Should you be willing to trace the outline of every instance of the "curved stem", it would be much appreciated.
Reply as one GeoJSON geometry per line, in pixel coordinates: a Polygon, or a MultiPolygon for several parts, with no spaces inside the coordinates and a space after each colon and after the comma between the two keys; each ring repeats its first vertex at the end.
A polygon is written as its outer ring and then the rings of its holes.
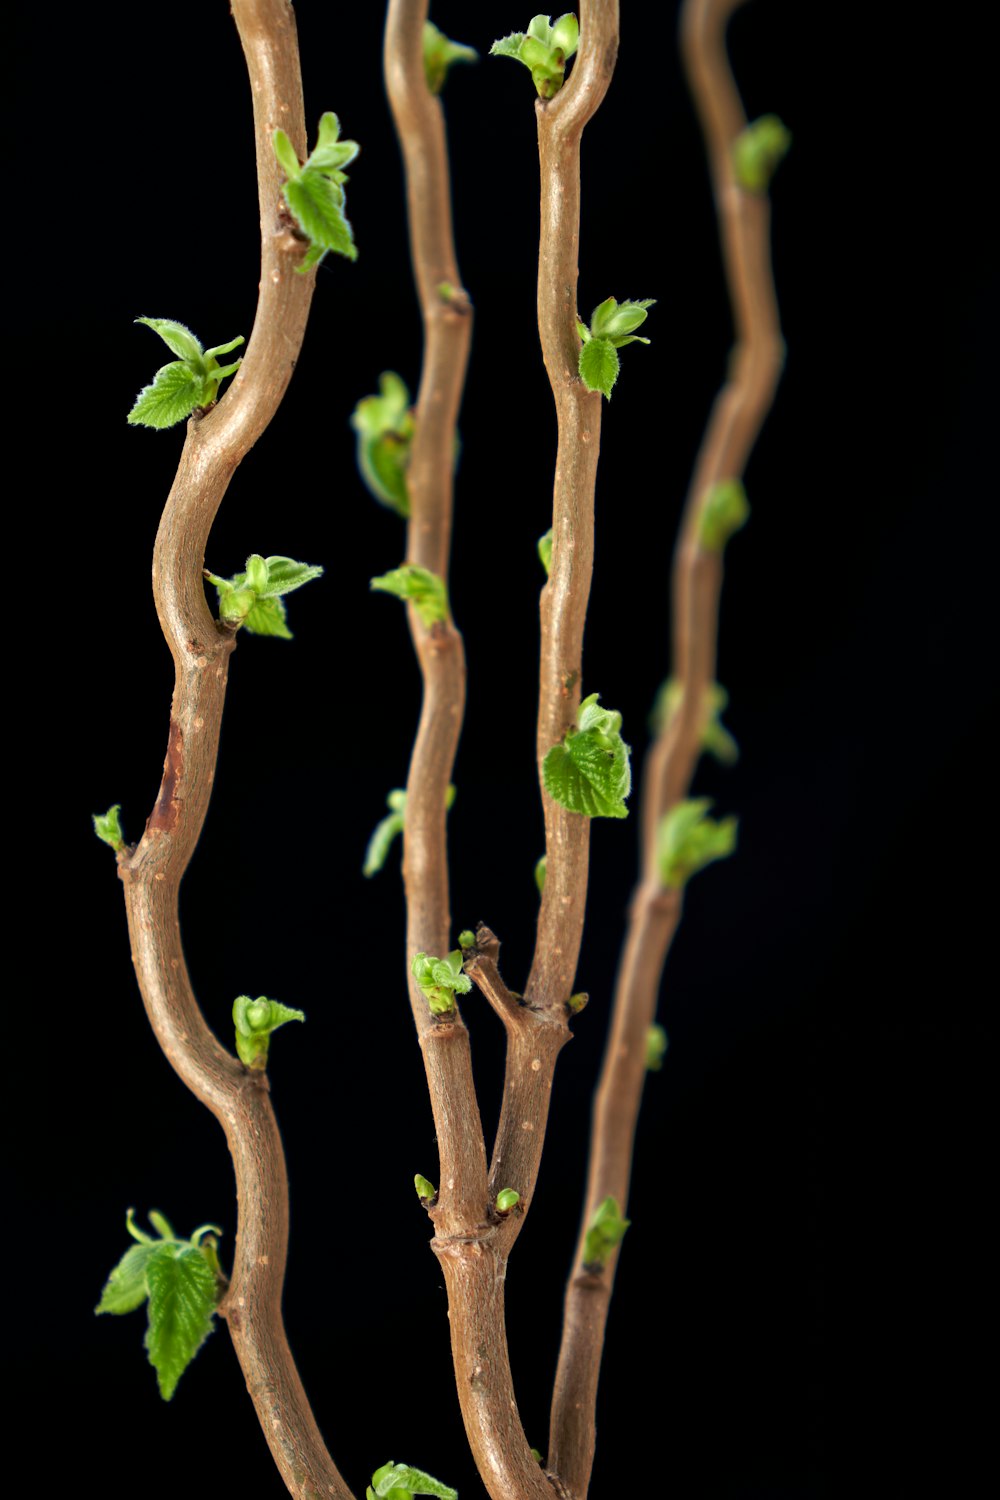
{"type": "Polygon", "coordinates": [[[725,25],[742,0],[686,0],[681,21],[686,68],[707,143],[736,334],[727,380],[713,406],[688,493],[673,565],[674,677],[682,689],[679,706],[651,749],[643,779],[642,878],[634,894],[616,988],[611,1030],[594,1107],[588,1187],[574,1270],[566,1289],[563,1332],[551,1417],[549,1465],[578,1500],[587,1494],[593,1461],[597,1385],[617,1253],[598,1275],[582,1270],[586,1227],[600,1203],[611,1195],[625,1211],[645,1068],[646,1035],[653,1020],[666,957],[681,914],[681,893],[661,889],[657,866],[657,829],[664,814],[687,793],[700,753],[706,696],[714,680],[722,558],[700,546],[700,513],[708,488],[722,479],[740,477],[772,402],[784,357],[770,262],[767,197],[748,194],[735,183],[731,145],[747,123],[725,52],[725,25]]]}
{"type": "Polygon", "coordinates": [[[205,600],[202,570],[209,531],[236,466],[267,427],[286,389],[304,336],[315,278],[295,273],[305,247],[290,232],[279,208],[281,175],[271,145],[272,130],[280,123],[301,155],[305,155],[305,130],[294,15],[287,0],[233,0],[233,11],[246,57],[252,87],[262,234],[262,266],[257,314],[243,364],[218,408],[188,424],[186,442],[155,541],[153,584],[158,616],[176,667],[167,754],[158,799],[137,849],[119,856],[135,968],[147,1013],[164,1053],[179,1076],[223,1125],[234,1166],[239,1207],[233,1276],[220,1312],[225,1318],[266,1438],[289,1492],[301,1500],[349,1500],[352,1494],[329,1457],[309,1406],[285,1336],[280,1307],[288,1238],[287,1174],[265,1076],[253,1075],[219,1044],[199,1010],[184,960],[178,920],[178,889],[203,827],[214,777],[228,665],[235,638],[213,621],[205,600]]]}

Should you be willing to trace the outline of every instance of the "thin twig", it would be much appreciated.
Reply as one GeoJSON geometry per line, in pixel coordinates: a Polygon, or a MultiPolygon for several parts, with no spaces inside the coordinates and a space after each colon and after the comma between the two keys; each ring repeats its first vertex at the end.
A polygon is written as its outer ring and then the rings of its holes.
{"type": "Polygon", "coordinates": [[[206,604],[202,571],[208,534],[234,470],[271,420],[289,382],[305,331],[315,278],[294,273],[304,249],[279,214],[281,176],[270,141],[279,123],[304,157],[305,129],[294,15],[287,0],[233,0],[233,11],[248,64],[253,101],[262,233],[262,264],[257,317],[241,368],[216,410],[190,421],[178,469],[160,524],[154,549],[153,584],[158,616],[175,663],[175,680],[167,754],[159,796],[136,851],[119,855],[135,967],[147,1013],[164,1053],[181,1078],[222,1124],[232,1156],[237,1186],[238,1226],[231,1283],[221,1308],[263,1430],[283,1479],[296,1500],[350,1500],[351,1493],[326,1451],[288,1347],[280,1307],[288,1237],[287,1179],[281,1143],[264,1076],[252,1074],[222,1047],[205,1022],[186,970],[178,921],[178,888],[204,824],[215,770],[227,672],[235,637],[214,622],[206,604]]]}
{"type": "Polygon", "coordinates": [[[642,878],[634,894],[616,989],[611,1031],[595,1102],[586,1203],[574,1265],[566,1293],[563,1333],[551,1416],[549,1465],[577,1500],[587,1495],[593,1461],[597,1387],[606,1321],[617,1261],[614,1253],[601,1274],[583,1270],[585,1230],[600,1203],[612,1196],[624,1212],[645,1069],[646,1035],[654,1017],[664,963],[681,914],[680,892],[662,890],[657,867],[657,829],[664,814],[687,793],[700,753],[706,696],[714,679],[719,598],[722,580],[721,553],[705,550],[699,541],[701,510],[707,490],[719,480],[740,477],[771,405],[784,358],[770,262],[767,196],[745,193],[733,178],[732,144],[747,123],[725,52],[725,28],[740,0],[687,0],[682,17],[682,37],[688,76],[707,142],[736,333],[727,380],[714,404],[688,494],[673,567],[674,679],[681,685],[680,703],[650,752],[643,781],[642,878]]]}

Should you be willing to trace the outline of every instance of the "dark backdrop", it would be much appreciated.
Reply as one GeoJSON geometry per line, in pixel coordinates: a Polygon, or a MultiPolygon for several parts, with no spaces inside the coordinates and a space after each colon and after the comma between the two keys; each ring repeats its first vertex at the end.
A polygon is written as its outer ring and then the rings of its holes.
{"type": "MultiPolygon", "coordinates": [[[[739,856],[694,881],[661,1000],[671,1051],[647,1092],[601,1395],[595,1497],[666,1490],[685,1499],[909,1493],[914,1475],[968,1476],[983,1413],[974,1369],[983,1289],[980,1210],[986,1052],[972,948],[987,919],[975,862],[985,806],[985,483],[987,238],[976,162],[977,52],[946,25],[915,35],[890,8],[760,2],[735,17],[731,49],[750,115],[776,110],[795,133],[774,185],[774,261],[789,354],[784,383],[746,475],[754,518],[728,551],[719,663],[744,757],[733,772],[701,767],[696,788],[741,817],[739,856]]],[[[43,1018],[13,1069],[23,1093],[15,1138],[33,1147],[16,1234],[43,1286],[20,1370],[62,1486],[81,1475],[110,1494],[282,1495],[224,1331],[215,1335],[165,1407],[141,1351],[142,1316],[95,1321],[90,1310],[125,1240],[124,1207],[161,1207],[185,1232],[208,1219],[235,1230],[231,1173],[221,1133],[162,1061],[138,1001],[112,856],[91,837],[89,813],[121,800],[127,837],[137,838],[158,787],[172,677],[148,590],[148,556],[182,436],[127,428],[124,413],[163,356],[136,314],[179,317],[210,344],[251,332],[259,267],[250,102],[234,27],[223,4],[25,14],[18,133],[36,184],[24,198],[13,312],[21,346],[44,352],[38,383],[8,407],[14,452],[30,450],[31,555],[54,571],[28,607],[44,645],[29,674],[30,840],[41,866],[13,945],[28,961],[23,993],[43,1018]]],[[[402,559],[401,523],[370,500],[355,474],[349,413],[386,367],[417,383],[421,336],[406,249],[400,166],[379,76],[381,7],[303,4],[299,8],[309,126],[329,107],[363,146],[348,193],[361,259],[322,268],[305,348],[286,403],[232,483],[210,543],[209,566],[230,573],[252,549],[323,562],[327,577],[290,601],[295,644],[241,638],[231,674],[216,794],[181,900],[190,969],[210,1023],[226,1038],[235,993],[269,993],[309,1013],[275,1042],[271,1074],[290,1165],[293,1220],[286,1312],[293,1349],[336,1460],[356,1488],[388,1457],[415,1462],[478,1495],[454,1400],[442,1282],[410,1181],[437,1172],[431,1120],[405,1000],[399,860],[369,883],[359,866],[388,789],[403,783],[420,693],[400,607],[366,583],[402,559]]],[[[477,310],[458,475],[452,598],[471,672],[451,831],[455,928],[486,919],[502,937],[504,976],[518,988],[530,961],[542,836],[533,767],[538,536],[548,525],[555,422],[533,326],[538,184],[530,78],[510,62],[484,59],[448,83],[459,263],[477,310]]],[[[676,6],[625,5],[619,71],[585,139],[580,311],[608,296],[655,296],[648,348],[630,349],[604,422],[584,688],[618,709],[641,766],[652,694],[668,668],[668,567],[679,507],[731,336],[702,149],[675,55],[676,6]]],[[[589,922],[577,980],[593,997],[560,1064],[539,1194],[508,1276],[511,1355],[528,1438],[544,1449],[564,1278],[578,1222],[588,1114],[636,856],[637,820],[595,824],[589,922]]],[[[473,996],[467,1005],[487,1130],[497,1115],[502,1058],[496,1019],[473,996]]],[[[528,14],[442,2],[435,18],[482,52],[528,14]]]]}

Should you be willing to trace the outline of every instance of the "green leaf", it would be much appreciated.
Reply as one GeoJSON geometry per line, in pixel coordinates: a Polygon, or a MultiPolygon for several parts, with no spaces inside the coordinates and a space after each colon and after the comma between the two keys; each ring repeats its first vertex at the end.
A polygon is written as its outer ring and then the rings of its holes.
{"type": "Polygon", "coordinates": [[[407,1496],[432,1496],[442,1500],[458,1500],[458,1491],[445,1485],[425,1472],[402,1463],[390,1462],[375,1471],[372,1477],[372,1491],[378,1500],[391,1496],[393,1500],[397,1500],[395,1491],[401,1491],[407,1496]]]}
{"type": "Polygon", "coordinates": [[[610,297],[593,311],[590,327],[591,335],[595,338],[611,339],[630,334],[644,322],[648,315],[647,309],[655,304],[655,299],[646,299],[639,301],[626,301],[619,304],[614,297],[610,297]]]}
{"type": "Polygon", "coordinates": [[[686,799],[677,803],[660,821],[657,837],[657,853],[661,882],[667,889],[681,889],[692,876],[707,865],[732,853],[736,845],[737,818],[731,817],[716,821],[705,815],[712,804],[710,799],[686,799]]]}
{"type": "Polygon", "coordinates": [[[607,339],[593,337],[580,349],[579,362],[579,374],[586,388],[593,392],[601,392],[608,400],[619,372],[620,363],[618,354],[613,344],[607,339]]]}
{"type": "Polygon", "coordinates": [[[365,877],[369,878],[380,871],[383,867],[392,844],[397,836],[401,835],[404,827],[403,812],[392,812],[377,824],[368,843],[362,872],[365,877]]]}
{"type": "Polygon", "coordinates": [[[490,55],[512,57],[521,62],[530,69],[537,93],[544,99],[552,98],[564,82],[565,63],[578,50],[579,30],[575,15],[568,13],[560,17],[553,27],[546,15],[538,15],[532,18],[526,33],[514,33],[493,43],[490,55]]]}
{"type": "Polygon", "coordinates": [[[414,1177],[414,1184],[418,1197],[422,1203],[430,1203],[437,1198],[437,1188],[425,1177],[418,1173],[414,1177]]]}
{"type": "Polygon", "coordinates": [[[288,640],[293,639],[293,634],[287,626],[287,610],[282,598],[256,600],[243,622],[243,628],[251,635],[266,636],[288,640]]]}
{"type": "Polygon", "coordinates": [[[461,950],[454,950],[442,960],[422,952],[415,955],[411,962],[411,971],[433,1014],[447,1014],[455,1009],[454,994],[459,993],[468,993],[472,987],[471,980],[462,972],[463,956],[461,950]]]}
{"type": "Polygon", "coordinates": [[[702,501],[699,522],[699,539],[702,547],[708,551],[719,552],[723,550],[730,537],[745,525],[750,515],[750,507],[743,484],[739,479],[731,478],[716,483],[709,488],[702,501]]]}
{"type": "Polygon", "coordinates": [[[247,1067],[259,1071],[266,1067],[271,1033],[291,1021],[305,1021],[305,1015],[301,1010],[289,1008],[264,996],[251,1000],[250,996],[240,995],[234,1002],[232,1014],[234,1023],[237,1052],[241,1060],[247,1067]]]}
{"type": "Polygon", "coordinates": [[[306,162],[306,167],[329,173],[338,173],[358,155],[360,148],[357,142],[350,140],[340,141],[340,123],[337,115],[332,111],[324,113],[319,122],[316,146],[306,162]]]}
{"type": "Polygon", "coordinates": [[[564,53],[567,60],[574,56],[578,49],[579,43],[579,25],[575,13],[565,13],[557,19],[551,28],[550,39],[553,46],[564,53]]]}
{"type": "Polygon", "coordinates": [[[174,354],[182,360],[197,363],[202,360],[203,351],[199,340],[186,326],[173,320],[157,318],[138,317],[135,322],[149,327],[160,336],[174,354]]]}
{"type": "Polygon", "coordinates": [[[267,577],[266,588],[257,591],[261,599],[278,597],[299,589],[307,583],[323,575],[324,571],[322,566],[304,564],[286,556],[274,555],[266,558],[267,577]]]}
{"type": "Polygon", "coordinates": [[[123,1314],[136,1309],[144,1303],[148,1295],[146,1271],[150,1257],[158,1250],[158,1242],[151,1240],[146,1242],[132,1245],[111,1272],[95,1311],[96,1314],[123,1314]]]}
{"type": "Polygon", "coordinates": [[[617,1202],[613,1197],[607,1197],[598,1207],[591,1219],[585,1235],[583,1259],[584,1269],[595,1271],[603,1270],[615,1248],[619,1245],[631,1221],[623,1218],[617,1202]]]}
{"type": "MultiPolygon", "coordinates": [[[[218,356],[230,353],[235,349],[244,345],[245,339],[242,335],[220,346],[216,346],[205,351],[205,358],[210,364],[218,356]]],[[[238,366],[240,362],[227,368],[227,372],[219,370],[214,371],[216,378],[222,378],[223,374],[234,371],[238,366]]]]}
{"type": "Polygon", "coordinates": [[[121,804],[113,804],[105,814],[93,815],[92,819],[95,832],[98,838],[111,846],[117,853],[125,848],[125,842],[119,818],[121,804]]]}
{"type": "Polygon", "coordinates": [[[298,180],[286,182],[282,189],[283,196],[295,220],[312,245],[324,251],[334,251],[353,261],[358,257],[351,228],[343,212],[343,191],[318,171],[304,169],[298,180]]]}
{"type": "Polygon", "coordinates": [[[291,181],[297,180],[301,174],[301,166],[296,153],[286,132],[279,128],[274,131],[272,140],[276,158],[287,179],[291,181]]]}
{"type": "Polygon", "coordinates": [[[520,52],[521,46],[525,39],[525,33],[512,33],[506,37],[493,42],[490,49],[490,55],[511,57],[520,61],[520,52]]]}
{"type": "Polygon", "coordinates": [[[160,368],[151,384],[141,390],[126,420],[131,424],[163,429],[175,425],[189,416],[195,407],[203,403],[205,397],[203,380],[196,377],[187,363],[175,361],[160,368]]]}
{"type": "Polygon", "coordinates": [[[431,22],[426,21],[423,32],[423,55],[426,81],[429,91],[435,95],[441,92],[451,66],[456,63],[472,63],[478,61],[478,54],[474,48],[453,42],[431,22]]]}
{"type": "Polygon", "coordinates": [[[790,148],[792,136],[778,116],[769,113],[748,124],[737,137],[732,148],[733,169],[737,182],[744,190],[756,194],[766,194],[776,169],[790,148]]]}
{"type": "Polygon", "coordinates": [[[664,1057],[669,1046],[667,1032],[660,1024],[654,1023],[648,1028],[646,1042],[646,1068],[650,1071],[661,1071],[664,1057]]]}
{"type": "Polygon", "coordinates": [[[538,539],[537,545],[538,555],[548,577],[551,572],[551,560],[553,544],[553,531],[551,526],[548,531],[538,539]]]}
{"type": "Polygon", "coordinates": [[[413,604],[422,623],[430,629],[435,623],[448,619],[449,609],[446,588],[442,579],[428,570],[413,564],[404,565],[370,581],[371,590],[387,592],[413,604]]]}
{"type": "Polygon", "coordinates": [[[516,1190],[509,1188],[505,1188],[498,1193],[496,1200],[496,1207],[498,1212],[503,1214],[507,1213],[516,1206],[520,1199],[520,1195],[516,1190]]]}
{"type": "Polygon", "coordinates": [[[145,1341],[150,1362],[156,1370],[161,1397],[168,1401],[172,1398],[180,1377],[211,1331],[217,1296],[216,1279],[206,1258],[198,1248],[164,1241],[154,1249],[146,1264],[146,1277],[149,1290],[149,1324],[145,1341]]]}
{"type": "Polygon", "coordinates": [[[621,714],[599,708],[597,693],[582,702],[578,713],[578,728],[548,752],[543,763],[543,777],[546,789],[556,802],[570,810],[591,817],[601,816],[623,818],[629,814],[624,802],[631,790],[630,750],[620,736],[621,714]]]}
{"type": "Polygon", "coordinates": [[[415,427],[408,389],[398,375],[388,370],[379,377],[380,393],[360,400],[350,418],[357,435],[357,463],[365,484],[376,500],[408,519],[410,506],[406,483],[406,474],[415,427]]]}

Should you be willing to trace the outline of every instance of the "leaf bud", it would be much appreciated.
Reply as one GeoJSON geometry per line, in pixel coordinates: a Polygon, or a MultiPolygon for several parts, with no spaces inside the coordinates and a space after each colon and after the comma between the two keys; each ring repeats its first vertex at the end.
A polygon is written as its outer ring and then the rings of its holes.
{"type": "Polygon", "coordinates": [[[507,1214],[515,1207],[520,1200],[520,1195],[516,1190],[509,1188],[504,1188],[498,1194],[496,1200],[496,1207],[498,1212],[502,1214],[507,1214]]]}
{"type": "Polygon", "coordinates": [[[253,554],[246,559],[246,572],[245,577],[246,587],[261,595],[267,590],[269,573],[268,563],[261,554],[253,554]]]}

